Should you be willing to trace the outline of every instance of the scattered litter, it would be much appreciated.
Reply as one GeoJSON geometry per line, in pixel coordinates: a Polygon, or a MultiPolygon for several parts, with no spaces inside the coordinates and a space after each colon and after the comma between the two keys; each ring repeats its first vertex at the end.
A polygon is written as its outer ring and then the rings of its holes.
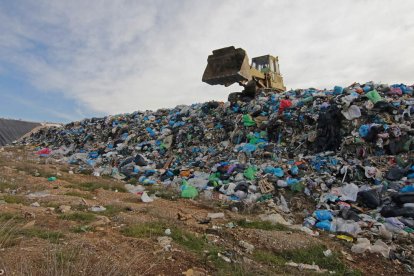
{"type": "Polygon", "coordinates": [[[158,244],[162,247],[164,251],[171,251],[172,247],[171,243],[173,238],[165,236],[162,236],[157,238],[158,244]]]}
{"type": "Polygon", "coordinates": [[[239,240],[239,245],[246,251],[244,252],[251,254],[254,250],[255,249],[254,245],[251,244],[245,241],[241,240],[240,242],[239,240]]]}
{"type": "MultiPolygon", "coordinates": [[[[302,231],[315,236],[321,231],[328,231],[332,237],[348,241],[363,237],[370,237],[370,248],[384,256],[389,256],[387,248],[373,238],[382,240],[400,256],[408,256],[412,248],[406,247],[402,238],[414,232],[414,165],[413,161],[414,141],[414,86],[399,84],[390,85],[368,82],[353,84],[347,87],[337,86],[323,90],[313,88],[292,90],[282,93],[260,90],[254,98],[223,103],[214,101],[172,108],[87,119],[58,127],[45,128],[23,139],[20,144],[43,145],[34,151],[40,155],[58,159],[71,165],[70,171],[127,181],[125,187],[130,193],[142,194],[141,200],[149,202],[153,200],[145,192],[144,188],[153,185],[167,189],[188,200],[197,199],[220,201],[231,210],[239,212],[256,205],[263,210],[261,220],[290,225],[295,211],[302,210],[304,218],[302,231]],[[314,206],[308,206],[306,202],[315,202],[314,206]]],[[[184,220],[193,218],[181,212],[177,219],[184,220]]],[[[355,250],[362,251],[362,243],[355,250]]]]}
{"type": "Polygon", "coordinates": [[[330,249],[326,249],[328,250],[323,251],[323,253],[325,257],[329,257],[332,256],[332,251],[330,249]]]}
{"type": "Polygon", "coordinates": [[[141,196],[141,201],[145,203],[149,203],[154,201],[154,199],[149,196],[148,195],[146,192],[143,192],[141,196]]]}
{"type": "Polygon", "coordinates": [[[33,207],[40,207],[40,204],[37,202],[33,202],[35,203],[31,203],[30,206],[33,207]]]}
{"type": "Polygon", "coordinates": [[[102,212],[106,210],[107,209],[103,206],[97,205],[95,206],[93,206],[89,208],[90,211],[95,212],[102,212]]]}
{"type": "Polygon", "coordinates": [[[225,214],[221,212],[222,213],[208,213],[207,218],[214,219],[221,219],[225,217],[225,214]]]}
{"type": "Polygon", "coordinates": [[[298,268],[298,269],[302,271],[303,270],[314,270],[316,272],[321,273],[325,273],[329,271],[326,269],[320,269],[319,266],[314,264],[312,265],[302,263],[288,262],[284,264],[285,265],[298,268]]]}

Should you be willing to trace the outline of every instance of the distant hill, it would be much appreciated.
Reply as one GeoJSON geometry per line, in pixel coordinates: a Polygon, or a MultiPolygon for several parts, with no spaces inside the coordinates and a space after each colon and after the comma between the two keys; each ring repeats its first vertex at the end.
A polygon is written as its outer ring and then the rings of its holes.
{"type": "Polygon", "coordinates": [[[41,124],[39,123],[8,119],[1,119],[0,117],[0,146],[3,146],[9,144],[18,139],[35,128],[41,126],[41,124]]]}

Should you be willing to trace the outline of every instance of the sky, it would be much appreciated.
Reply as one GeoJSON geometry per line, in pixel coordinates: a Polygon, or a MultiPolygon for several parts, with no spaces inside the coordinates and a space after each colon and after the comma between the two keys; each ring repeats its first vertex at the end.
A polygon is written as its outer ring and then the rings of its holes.
{"type": "Polygon", "coordinates": [[[352,83],[369,81],[414,84],[414,1],[410,0],[294,0],[206,0],[202,1],[140,0],[87,0],[54,1],[46,0],[1,0],[0,8],[0,117],[51,122],[68,122],[90,117],[157,109],[214,100],[225,101],[229,93],[242,90],[241,86],[211,86],[202,82],[201,78],[212,50],[233,45],[245,49],[250,57],[268,54],[278,56],[282,75],[287,89],[315,87],[329,89],[336,85],[346,86],[352,83]]]}

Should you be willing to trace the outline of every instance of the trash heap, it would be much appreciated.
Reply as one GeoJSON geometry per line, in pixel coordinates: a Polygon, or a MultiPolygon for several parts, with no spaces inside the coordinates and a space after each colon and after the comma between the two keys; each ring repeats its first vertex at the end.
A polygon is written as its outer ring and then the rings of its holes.
{"type": "MultiPolygon", "coordinates": [[[[136,179],[138,185],[126,185],[131,192],[142,192],[146,185],[158,185],[176,187],[178,193],[185,198],[203,197],[232,202],[242,202],[248,204],[272,200],[289,212],[288,203],[280,193],[283,189],[305,195],[315,202],[316,210],[308,210],[302,230],[314,235],[318,229],[334,233],[336,237],[351,241],[359,237],[352,250],[360,253],[365,251],[378,252],[385,256],[407,260],[403,248],[410,247],[412,253],[412,243],[397,247],[389,241],[413,236],[414,218],[414,100],[413,87],[402,84],[388,85],[369,82],[364,84],[355,83],[346,88],[335,86],[333,90],[303,89],[292,90],[279,94],[263,91],[254,99],[233,103],[209,102],[158,110],[87,119],[67,124],[60,128],[43,129],[22,141],[23,144],[33,144],[37,146],[41,155],[60,159],[76,166],[79,171],[89,171],[96,176],[110,176],[122,180],[136,179]]],[[[153,200],[146,193],[144,197],[149,202],[153,200]]]]}

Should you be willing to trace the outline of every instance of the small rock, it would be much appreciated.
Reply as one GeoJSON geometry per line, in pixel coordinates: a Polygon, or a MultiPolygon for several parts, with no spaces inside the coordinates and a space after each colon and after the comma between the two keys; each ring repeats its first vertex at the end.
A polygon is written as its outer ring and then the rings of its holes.
{"type": "Polygon", "coordinates": [[[35,207],[40,207],[40,204],[37,202],[32,203],[30,206],[35,207]]]}
{"type": "Polygon", "coordinates": [[[94,227],[95,231],[103,231],[106,229],[103,227],[95,227],[95,229],[94,227]]]}
{"type": "Polygon", "coordinates": [[[254,245],[251,244],[245,241],[241,240],[240,242],[239,240],[239,245],[243,248],[245,249],[246,253],[250,253],[248,254],[252,253],[255,248],[254,245]]]}
{"type": "Polygon", "coordinates": [[[169,229],[166,229],[164,233],[166,234],[164,235],[170,236],[171,234],[171,229],[167,228],[169,229]]]}
{"type": "Polygon", "coordinates": [[[71,206],[66,205],[62,205],[58,207],[58,211],[61,213],[66,213],[70,211],[71,210],[71,206]]]}

